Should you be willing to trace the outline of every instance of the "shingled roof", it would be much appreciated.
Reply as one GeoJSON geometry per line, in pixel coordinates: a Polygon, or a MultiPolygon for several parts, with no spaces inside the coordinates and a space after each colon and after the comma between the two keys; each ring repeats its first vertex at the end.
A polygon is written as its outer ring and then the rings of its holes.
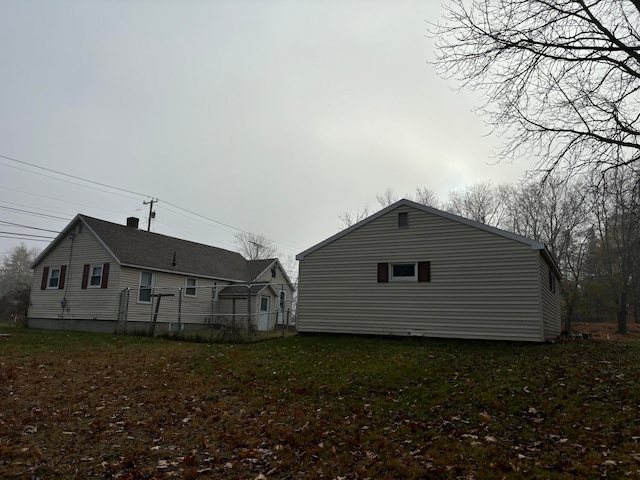
{"type": "Polygon", "coordinates": [[[34,262],[34,267],[60,239],[79,223],[91,231],[120,265],[125,266],[222,279],[239,282],[250,282],[266,269],[275,259],[248,261],[239,253],[215,247],[142,230],[137,228],[114,223],[79,214],[39,257],[34,262]]]}

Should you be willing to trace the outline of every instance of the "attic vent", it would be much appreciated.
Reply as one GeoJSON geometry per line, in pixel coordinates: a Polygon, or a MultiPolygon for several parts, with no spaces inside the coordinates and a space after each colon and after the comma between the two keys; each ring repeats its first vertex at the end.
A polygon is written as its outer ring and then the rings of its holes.
{"type": "Polygon", "coordinates": [[[407,228],[408,226],[408,212],[402,212],[398,213],[398,228],[407,228]]]}
{"type": "Polygon", "coordinates": [[[126,223],[127,227],[138,228],[139,226],[139,219],[135,217],[128,217],[126,223]]]}

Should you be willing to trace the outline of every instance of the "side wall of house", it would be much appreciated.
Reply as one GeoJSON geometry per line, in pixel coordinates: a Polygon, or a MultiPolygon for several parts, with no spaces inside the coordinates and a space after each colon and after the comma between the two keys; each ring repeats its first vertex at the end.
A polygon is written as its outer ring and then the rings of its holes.
{"type": "MultiPolygon", "coordinates": [[[[276,275],[274,279],[271,275],[270,269],[257,279],[259,281],[270,282],[273,286],[273,290],[279,293],[275,296],[272,296],[271,303],[271,312],[269,324],[269,329],[275,328],[276,324],[280,325],[287,323],[287,319],[292,315],[292,305],[294,297],[294,292],[287,280],[282,270],[276,266],[276,275]],[[284,314],[282,313],[280,305],[280,292],[284,292],[285,299],[284,304],[284,314]]],[[[270,290],[266,290],[263,295],[271,295],[274,293],[270,290]]],[[[258,303],[257,307],[259,310],[260,306],[258,303]]]]}
{"type": "Polygon", "coordinates": [[[103,332],[113,332],[117,313],[117,303],[120,280],[120,270],[118,265],[93,234],[77,225],[74,231],[62,238],[60,243],[35,267],[28,318],[29,327],[35,328],[85,330],[103,332]],[[82,288],[85,265],[108,265],[108,280],[103,289],[101,286],[82,288]],[[43,274],[55,268],[62,268],[64,272],[64,288],[43,288],[43,274]],[[62,306],[63,298],[67,302],[62,306]]]}
{"type": "Polygon", "coordinates": [[[309,254],[300,263],[298,298],[298,330],[302,332],[324,332],[390,335],[542,341],[542,332],[539,295],[539,254],[528,245],[451,220],[403,205],[309,254]],[[430,282],[400,281],[378,282],[378,263],[430,262],[430,282]],[[398,216],[400,212],[408,214],[408,227],[398,228],[398,216]]]}
{"type": "Polygon", "coordinates": [[[556,339],[561,333],[561,315],[560,280],[556,275],[542,255],[540,255],[540,265],[541,279],[540,279],[542,295],[542,307],[544,331],[544,340],[556,339]]]}
{"type": "Polygon", "coordinates": [[[228,283],[207,278],[147,270],[128,267],[122,267],[121,284],[123,288],[128,287],[130,291],[127,314],[127,331],[146,331],[153,320],[159,300],[160,304],[157,315],[155,333],[160,333],[179,330],[178,324],[185,330],[205,329],[214,324],[216,318],[220,313],[220,307],[221,301],[214,296],[215,289],[219,289],[228,283]],[[149,303],[140,301],[139,294],[140,280],[142,271],[152,272],[153,276],[153,301],[149,303]],[[187,278],[196,279],[195,296],[188,295],[187,288],[187,278]]]}

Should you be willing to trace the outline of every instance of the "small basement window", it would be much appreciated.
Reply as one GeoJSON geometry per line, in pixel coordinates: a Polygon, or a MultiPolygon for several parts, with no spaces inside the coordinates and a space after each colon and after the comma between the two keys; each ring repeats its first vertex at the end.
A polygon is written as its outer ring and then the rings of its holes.
{"type": "Polygon", "coordinates": [[[402,212],[398,213],[398,228],[407,228],[408,226],[408,212],[402,212]]]}
{"type": "Polygon", "coordinates": [[[390,264],[390,281],[418,281],[417,272],[417,263],[401,263],[399,264],[390,264]]]}

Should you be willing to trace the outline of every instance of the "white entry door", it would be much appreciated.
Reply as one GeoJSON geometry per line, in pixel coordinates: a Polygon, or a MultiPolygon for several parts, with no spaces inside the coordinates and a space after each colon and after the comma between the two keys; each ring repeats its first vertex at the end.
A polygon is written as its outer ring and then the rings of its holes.
{"type": "Polygon", "coordinates": [[[269,326],[269,321],[271,298],[268,296],[260,296],[260,310],[258,326],[258,331],[264,331],[268,330],[269,326]]]}

